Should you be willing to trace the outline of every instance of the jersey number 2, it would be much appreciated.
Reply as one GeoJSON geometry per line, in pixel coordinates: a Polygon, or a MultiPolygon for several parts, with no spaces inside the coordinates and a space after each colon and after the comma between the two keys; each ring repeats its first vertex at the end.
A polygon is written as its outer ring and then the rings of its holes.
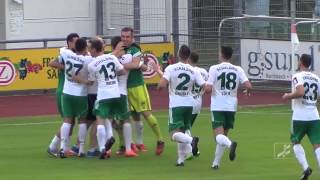
{"type": "Polygon", "coordinates": [[[190,77],[189,75],[185,73],[182,73],[178,75],[179,80],[180,79],[184,79],[183,80],[181,83],[180,82],[176,88],[176,90],[186,90],[189,88],[185,85],[190,82],[190,77]]]}

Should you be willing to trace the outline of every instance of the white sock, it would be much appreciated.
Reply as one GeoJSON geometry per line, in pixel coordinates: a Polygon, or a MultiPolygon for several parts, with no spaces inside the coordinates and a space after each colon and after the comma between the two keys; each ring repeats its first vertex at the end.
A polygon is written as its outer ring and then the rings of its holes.
{"type": "Polygon", "coordinates": [[[175,132],[172,136],[172,140],[179,143],[183,143],[190,144],[192,142],[192,138],[188,135],[185,134],[181,132],[175,132]]]}
{"type": "Polygon", "coordinates": [[[70,132],[71,124],[67,123],[63,123],[61,127],[60,133],[61,139],[60,149],[63,149],[65,151],[68,149],[66,148],[68,143],[69,134],[70,132]]]}
{"type": "Polygon", "coordinates": [[[111,120],[107,119],[105,122],[106,134],[106,139],[109,140],[112,136],[113,138],[113,131],[112,127],[111,120]]]}
{"type": "Polygon", "coordinates": [[[191,132],[190,130],[185,130],[185,134],[190,135],[188,136],[192,137],[191,132]]]}
{"type": "Polygon", "coordinates": [[[132,128],[130,123],[127,122],[123,124],[123,129],[124,141],[126,149],[126,151],[131,151],[131,147],[132,135],[132,128]]]}
{"type": "Polygon", "coordinates": [[[136,136],[136,144],[143,144],[143,123],[140,119],[140,121],[134,121],[136,136]]]}
{"type": "Polygon", "coordinates": [[[97,139],[99,147],[100,153],[104,148],[105,150],[106,137],[105,126],[103,125],[98,125],[97,128],[97,139]]]}
{"type": "Polygon", "coordinates": [[[186,148],[185,150],[187,144],[183,143],[177,143],[178,151],[177,149],[178,157],[177,163],[179,164],[184,162],[186,153],[185,154],[186,150],[186,148]]]}
{"type": "Polygon", "coordinates": [[[58,146],[58,145],[60,142],[60,138],[59,137],[55,135],[51,142],[49,146],[50,150],[56,150],[58,146]]]}
{"type": "Polygon", "coordinates": [[[315,151],[316,156],[319,168],[320,166],[320,148],[317,148],[315,151]]]}
{"type": "MultiPolygon", "coordinates": [[[[190,144],[186,144],[185,150],[186,148],[186,154],[192,153],[192,149],[191,142],[190,144]]],[[[190,130],[186,130],[185,133],[187,135],[191,137],[192,137],[191,132],[190,130]]]]}
{"type": "Polygon", "coordinates": [[[218,134],[216,137],[216,142],[221,145],[227,146],[229,149],[232,143],[230,139],[226,136],[222,134],[218,134]]]}
{"type": "Polygon", "coordinates": [[[71,136],[67,136],[69,137],[66,139],[65,149],[66,151],[70,150],[70,148],[71,136]]]}
{"type": "Polygon", "coordinates": [[[302,166],[303,170],[305,170],[309,167],[308,163],[306,159],[305,152],[302,146],[300,145],[302,144],[295,144],[293,147],[294,152],[297,159],[301,166],[302,166]]]}
{"type": "Polygon", "coordinates": [[[218,165],[219,167],[221,159],[223,156],[224,152],[226,148],[226,146],[221,145],[217,143],[216,146],[215,156],[214,160],[212,164],[212,166],[218,165]]]}
{"type": "Polygon", "coordinates": [[[79,154],[82,153],[86,152],[85,151],[85,142],[87,131],[87,125],[84,123],[80,123],[82,124],[79,124],[78,136],[79,142],[79,154]]]}
{"type": "Polygon", "coordinates": [[[191,144],[186,144],[185,151],[186,154],[188,154],[192,153],[192,148],[191,144]]]}

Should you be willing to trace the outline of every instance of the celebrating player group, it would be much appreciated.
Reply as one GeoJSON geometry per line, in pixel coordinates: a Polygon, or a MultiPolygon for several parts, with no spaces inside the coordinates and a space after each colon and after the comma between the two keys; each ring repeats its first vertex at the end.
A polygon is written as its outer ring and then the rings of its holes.
{"type": "Polygon", "coordinates": [[[63,158],[76,155],[80,157],[89,156],[98,156],[103,159],[111,156],[111,148],[115,141],[113,134],[113,127],[119,133],[119,150],[115,153],[124,155],[128,157],[136,157],[138,151],[147,151],[143,141],[143,125],[140,119],[141,114],[144,117],[157,137],[155,154],[161,155],[164,149],[165,144],[156,118],[152,115],[150,101],[147,89],[144,82],[142,71],[147,69],[147,66],[140,60],[141,50],[139,46],[133,42],[133,29],[129,28],[123,28],[121,32],[121,36],[114,37],[111,41],[112,52],[108,54],[104,54],[104,41],[100,38],[93,38],[87,42],[87,40],[79,37],[76,33],[69,34],[67,38],[67,48],[61,48],[59,57],[48,64],[52,67],[59,69],[59,82],[57,90],[57,100],[59,112],[63,118],[63,123],[51,142],[48,149],[49,154],[63,158]],[[70,147],[70,138],[76,121],[78,121],[79,128],[76,146],[70,147]],[[85,138],[90,127],[90,141],[89,150],[85,153],[85,138]],[[136,128],[137,138],[134,144],[132,138],[132,123],[136,128]],[[130,123],[130,114],[133,118],[134,122],[130,123]]]}
{"type": "MultiPolygon", "coordinates": [[[[57,104],[59,112],[63,118],[63,123],[52,140],[48,148],[48,153],[53,156],[64,158],[70,156],[97,156],[101,159],[109,158],[111,154],[111,148],[115,142],[113,131],[115,129],[119,137],[119,148],[116,154],[128,157],[137,157],[139,151],[144,152],[148,151],[143,142],[143,123],[140,116],[144,118],[156,136],[156,144],[155,155],[161,155],[164,150],[165,145],[157,119],[153,116],[148,92],[144,81],[142,72],[148,69],[142,57],[141,48],[134,41],[133,28],[126,27],[121,30],[121,36],[112,37],[111,43],[112,53],[104,54],[104,42],[100,37],[93,38],[88,41],[74,33],[67,36],[67,48],[61,48],[58,58],[50,62],[50,66],[59,70],[59,82],[57,90],[57,104]],[[70,140],[75,122],[79,124],[77,142],[74,146],[70,147],[70,140]],[[87,134],[89,134],[89,149],[85,152],[85,142],[87,134]],[[132,128],[135,128],[136,139],[132,139],[132,128]]],[[[196,52],[192,52],[188,46],[182,45],[179,49],[178,56],[179,62],[168,66],[163,72],[161,67],[157,65],[152,66],[161,77],[158,89],[169,89],[169,123],[170,139],[177,143],[177,156],[176,166],[184,166],[185,160],[201,154],[198,148],[199,137],[191,135],[192,127],[201,109],[202,103],[202,94],[207,93],[211,94],[211,105],[213,138],[216,143],[214,157],[211,167],[216,170],[220,168],[221,160],[225,150],[229,150],[229,159],[232,161],[236,159],[237,142],[228,137],[229,130],[233,129],[237,107],[237,100],[238,88],[242,87],[245,95],[249,96],[252,86],[243,69],[231,63],[233,52],[231,47],[221,46],[219,52],[219,63],[210,67],[209,74],[205,69],[197,67],[199,57],[196,52]]],[[[320,124],[318,111],[316,106],[320,91],[320,78],[308,71],[311,64],[311,55],[303,54],[299,61],[299,72],[293,76],[293,91],[283,95],[283,99],[294,99],[293,109],[291,139],[295,155],[303,168],[303,174],[301,179],[307,179],[312,172],[307,162],[303,148],[300,143],[303,137],[307,134],[313,146],[320,166],[320,124]]]]}

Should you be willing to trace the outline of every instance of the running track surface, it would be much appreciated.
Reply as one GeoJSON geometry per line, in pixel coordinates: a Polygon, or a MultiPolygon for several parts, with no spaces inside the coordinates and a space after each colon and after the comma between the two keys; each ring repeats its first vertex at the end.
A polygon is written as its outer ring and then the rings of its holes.
{"type": "MultiPolygon", "coordinates": [[[[0,97],[0,117],[15,117],[24,116],[47,115],[52,115],[57,114],[57,112],[55,96],[51,94],[44,95],[40,95],[18,96],[4,96],[0,97]]],[[[284,101],[281,99],[282,93],[274,92],[253,92],[249,98],[240,93],[238,95],[238,99],[239,105],[254,105],[285,104],[290,102],[284,101]]],[[[165,90],[159,91],[150,89],[149,92],[153,110],[168,109],[168,94],[165,90]]],[[[210,95],[204,95],[203,100],[203,107],[209,107],[210,103],[210,95]]]]}

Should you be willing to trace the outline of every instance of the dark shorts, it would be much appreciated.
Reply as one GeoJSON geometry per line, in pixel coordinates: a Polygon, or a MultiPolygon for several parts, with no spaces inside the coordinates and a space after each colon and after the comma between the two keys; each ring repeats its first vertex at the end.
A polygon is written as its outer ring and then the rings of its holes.
{"type": "Polygon", "coordinates": [[[94,111],[94,107],[97,96],[97,94],[88,94],[88,113],[86,117],[87,120],[94,121],[96,120],[96,117],[93,112],[94,111]]]}
{"type": "Polygon", "coordinates": [[[292,122],[291,135],[291,142],[294,143],[300,143],[304,136],[307,135],[312,145],[313,144],[320,144],[320,120],[306,121],[297,121],[293,120],[292,122]]]}
{"type": "Polygon", "coordinates": [[[219,127],[223,127],[225,130],[232,129],[233,129],[234,125],[235,117],[235,112],[229,111],[212,111],[212,128],[215,129],[219,127]]]}
{"type": "Polygon", "coordinates": [[[170,132],[174,130],[180,129],[181,130],[186,130],[191,128],[192,112],[193,108],[192,106],[190,107],[174,107],[169,109],[169,130],[170,132]]]}
{"type": "Polygon", "coordinates": [[[87,96],[75,96],[66,94],[62,94],[62,105],[63,117],[66,118],[74,118],[85,119],[87,114],[88,108],[87,96]]]}

